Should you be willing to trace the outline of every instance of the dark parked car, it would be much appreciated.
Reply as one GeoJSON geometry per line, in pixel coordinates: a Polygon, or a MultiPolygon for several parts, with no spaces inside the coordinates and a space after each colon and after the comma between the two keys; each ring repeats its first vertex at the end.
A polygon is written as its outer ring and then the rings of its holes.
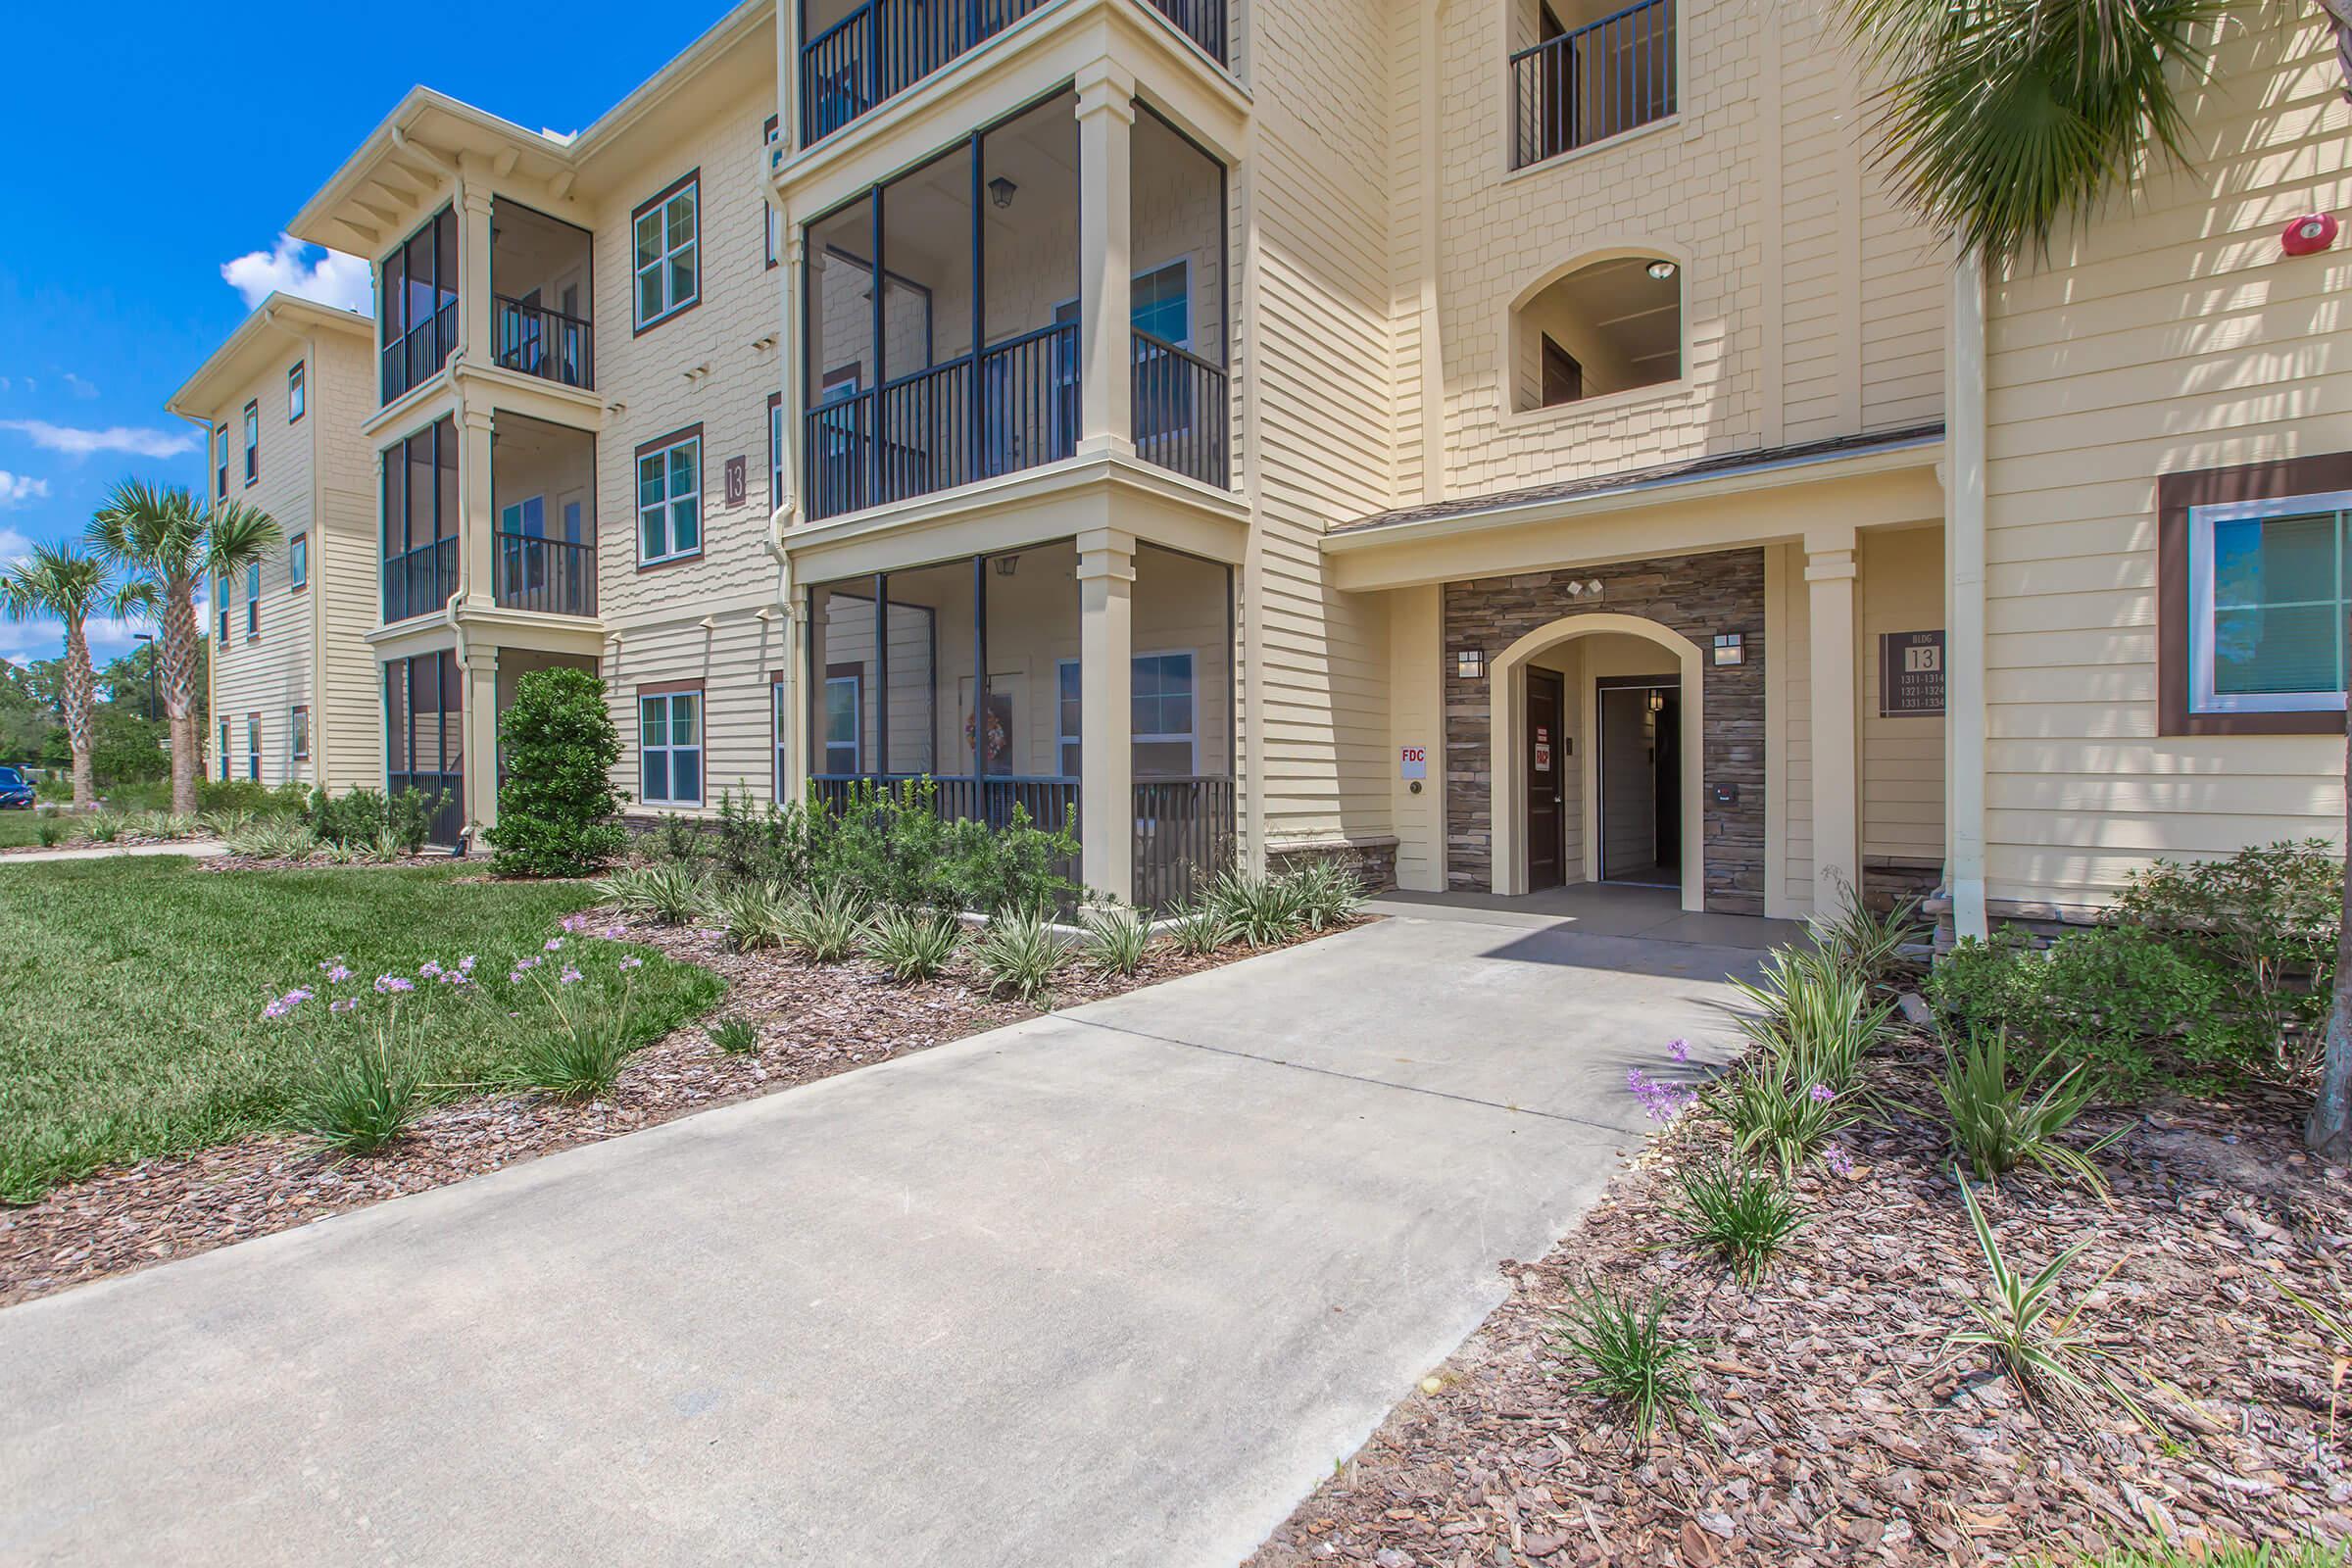
{"type": "Polygon", "coordinates": [[[34,786],[14,767],[0,766],[0,809],[31,809],[34,804],[34,786]]]}

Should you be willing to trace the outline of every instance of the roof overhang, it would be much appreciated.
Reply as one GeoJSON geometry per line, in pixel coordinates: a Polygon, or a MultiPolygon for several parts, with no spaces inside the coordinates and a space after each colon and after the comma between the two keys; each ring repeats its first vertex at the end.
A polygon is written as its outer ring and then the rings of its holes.
{"type": "Polygon", "coordinates": [[[1670,556],[1801,536],[1827,526],[1874,527],[1936,521],[1942,516],[1942,435],[1922,433],[1864,447],[1807,456],[1758,454],[1755,462],[1686,475],[1629,479],[1562,495],[1501,496],[1494,504],[1334,529],[1321,542],[1335,586],[1358,592],[1621,560],[1670,556]]]}
{"type": "Polygon", "coordinates": [[[349,333],[372,340],[373,322],[369,317],[279,292],[269,295],[179,388],[165,401],[167,412],[209,425],[222,409],[243,403],[242,390],[291,348],[321,332],[349,333]]]}

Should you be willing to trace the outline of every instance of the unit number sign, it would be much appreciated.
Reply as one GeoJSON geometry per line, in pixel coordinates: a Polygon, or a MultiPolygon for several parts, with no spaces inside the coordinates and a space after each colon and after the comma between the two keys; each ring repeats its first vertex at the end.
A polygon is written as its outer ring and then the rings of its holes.
{"type": "Polygon", "coordinates": [[[1881,635],[1881,716],[1917,715],[1941,715],[1945,710],[1945,631],[1937,630],[1886,633],[1881,635]]]}

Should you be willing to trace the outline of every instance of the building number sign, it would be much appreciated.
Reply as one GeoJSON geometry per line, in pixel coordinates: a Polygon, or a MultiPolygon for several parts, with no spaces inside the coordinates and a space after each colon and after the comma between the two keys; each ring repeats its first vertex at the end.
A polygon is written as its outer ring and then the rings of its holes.
{"type": "Polygon", "coordinates": [[[1886,633],[1881,635],[1880,710],[1882,716],[1942,715],[1945,710],[1945,631],[1939,630],[1886,633]]]}

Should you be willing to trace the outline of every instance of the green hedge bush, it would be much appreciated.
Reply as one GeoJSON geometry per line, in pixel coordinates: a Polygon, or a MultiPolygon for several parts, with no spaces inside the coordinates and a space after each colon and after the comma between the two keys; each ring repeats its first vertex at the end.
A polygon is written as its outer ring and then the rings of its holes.
{"type": "Polygon", "coordinates": [[[615,818],[619,802],[610,782],[610,770],[621,754],[621,743],[607,704],[605,682],[584,670],[561,667],[528,672],[519,678],[501,723],[501,745],[507,771],[499,792],[499,821],[487,835],[495,851],[492,867],[501,874],[557,877],[589,876],[618,856],[626,845],[626,831],[615,818]]]}

